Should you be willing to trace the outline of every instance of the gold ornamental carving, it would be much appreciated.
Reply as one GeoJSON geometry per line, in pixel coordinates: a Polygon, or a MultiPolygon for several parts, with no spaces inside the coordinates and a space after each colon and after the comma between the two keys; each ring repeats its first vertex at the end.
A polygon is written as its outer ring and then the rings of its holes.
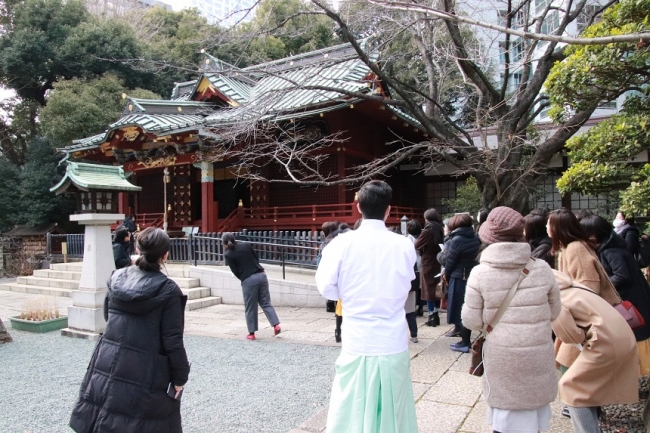
{"type": "Polygon", "coordinates": [[[151,168],[160,167],[171,166],[175,165],[177,159],[175,155],[171,155],[169,156],[155,159],[151,158],[146,158],[142,161],[140,161],[136,164],[146,167],[144,168],[151,168]]]}
{"type": "Polygon", "coordinates": [[[140,133],[139,129],[136,127],[128,127],[130,128],[125,128],[123,131],[123,137],[128,141],[135,141],[139,135],[140,133]]]}

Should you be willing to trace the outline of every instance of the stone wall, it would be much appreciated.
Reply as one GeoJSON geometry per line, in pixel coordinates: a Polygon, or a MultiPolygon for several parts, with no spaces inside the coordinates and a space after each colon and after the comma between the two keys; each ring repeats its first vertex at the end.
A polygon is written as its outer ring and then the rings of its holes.
{"type": "Polygon", "coordinates": [[[10,275],[31,275],[32,271],[40,267],[40,259],[46,258],[47,250],[47,239],[46,235],[35,235],[33,236],[7,237],[3,239],[4,273],[10,275]]]}
{"type": "MultiPolygon", "coordinates": [[[[317,290],[315,283],[310,283],[279,279],[269,277],[269,288],[273,305],[277,307],[283,306],[294,307],[325,307],[325,300],[317,290]]],[[[211,295],[221,297],[224,304],[236,304],[243,305],[241,282],[226,268],[222,270],[211,267],[199,267],[190,267],[189,276],[195,278],[199,278],[202,286],[211,288],[211,295]]]]}

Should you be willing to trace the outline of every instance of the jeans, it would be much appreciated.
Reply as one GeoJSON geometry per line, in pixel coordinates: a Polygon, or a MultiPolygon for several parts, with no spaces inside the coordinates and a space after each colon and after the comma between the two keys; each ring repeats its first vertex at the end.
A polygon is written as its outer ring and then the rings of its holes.
{"type": "Polygon", "coordinates": [[[440,307],[440,300],[435,300],[437,301],[426,301],[427,303],[427,309],[429,313],[430,314],[431,314],[437,311],[440,307]]]}

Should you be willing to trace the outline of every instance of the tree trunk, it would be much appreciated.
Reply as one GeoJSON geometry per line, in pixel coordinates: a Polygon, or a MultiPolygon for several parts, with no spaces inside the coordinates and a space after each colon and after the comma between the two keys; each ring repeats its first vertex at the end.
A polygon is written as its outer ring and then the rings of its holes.
{"type": "Polygon", "coordinates": [[[10,335],[6,329],[1,319],[0,320],[0,344],[13,341],[10,335]]]}
{"type": "Polygon", "coordinates": [[[514,176],[504,174],[499,177],[499,188],[497,189],[493,178],[489,178],[484,180],[483,184],[477,179],[483,198],[483,203],[486,203],[488,207],[493,208],[500,206],[508,206],[524,215],[530,211],[530,190],[536,186],[539,181],[535,178],[526,179],[525,184],[519,184],[513,185],[514,180],[514,176]],[[499,195],[499,191],[504,191],[500,194],[499,195]]]}

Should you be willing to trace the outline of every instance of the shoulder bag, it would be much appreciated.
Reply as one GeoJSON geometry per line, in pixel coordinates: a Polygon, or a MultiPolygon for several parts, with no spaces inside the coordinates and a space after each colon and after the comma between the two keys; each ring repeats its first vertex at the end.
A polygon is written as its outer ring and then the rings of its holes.
{"type": "MultiPolygon", "coordinates": [[[[620,313],[632,330],[635,330],[646,325],[644,318],[636,308],[630,301],[624,301],[625,300],[611,306],[620,313]]],[[[597,296],[601,296],[599,294],[581,284],[573,282],[571,286],[573,288],[581,289],[592,293],[597,296]]]]}
{"type": "Polygon", "coordinates": [[[484,372],[483,353],[483,347],[487,335],[491,332],[503,315],[514,296],[517,289],[524,278],[528,275],[534,264],[535,259],[530,257],[527,263],[521,272],[518,279],[509,291],[504,300],[491,321],[488,325],[484,327],[480,335],[473,343],[471,349],[471,362],[469,370],[469,374],[476,376],[483,376],[484,372]]]}

